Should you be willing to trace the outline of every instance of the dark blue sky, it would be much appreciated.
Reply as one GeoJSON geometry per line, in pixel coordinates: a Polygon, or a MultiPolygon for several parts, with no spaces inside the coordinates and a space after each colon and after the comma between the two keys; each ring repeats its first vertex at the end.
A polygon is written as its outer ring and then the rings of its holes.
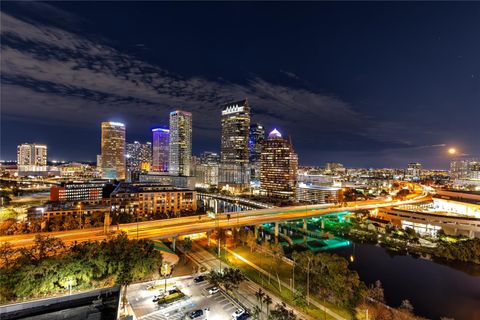
{"type": "Polygon", "coordinates": [[[222,103],[247,97],[253,109],[252,121],[264,123],[269,129],[277,128],[292,138],[302,165],[321,165],[327,161],[339,161],[349,166],[404,167],[409,161],[420,161],[427,167],[441,168],[447,166],[446,148],[453,145],[469,155],[480,154],[480,3],[418,2],[397,3],[321,2],[290,3],[286,2],[240,3],[81,2],[26,3],[2,2],[1,109],[1,159],[14,159],[18,142],[40,142],[49,144],[49,159],[94,160],[100,148],[100,121],[105,120],[121,120],[127,124],[127,140],[150,140],[150,127],[167,122],[168,111],[179,108],[193,112],[195,154],[205,150],[220,150],[220,111],[222,103]]]}

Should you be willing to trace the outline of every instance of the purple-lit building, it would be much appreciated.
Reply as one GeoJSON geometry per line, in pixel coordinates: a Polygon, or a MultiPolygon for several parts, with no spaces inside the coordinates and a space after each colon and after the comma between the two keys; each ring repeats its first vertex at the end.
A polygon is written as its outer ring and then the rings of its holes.
{"type": "Polygon", "coordinates": [[[153,161],[152,162],[152,167],[153,171],[162,172],[168,172],[169,166],[169,150],[170,134],[170,130],[165,128],[152,128],[152,147],[153,151],[152,156],[153,161]]]}

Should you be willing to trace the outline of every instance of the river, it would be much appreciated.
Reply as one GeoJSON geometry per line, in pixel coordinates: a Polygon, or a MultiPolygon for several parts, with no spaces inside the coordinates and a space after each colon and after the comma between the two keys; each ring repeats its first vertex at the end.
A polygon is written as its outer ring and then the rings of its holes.
{"type": "Polygon", "coordinates": [[[450,265],[407,255],[392,255],[386,250],[378,246],[366,244],[356,244],[350,246],[329,250],[329,252],[336,253],[347,258],[353,253],[356,259],[351,264],[351,268],[357,271],[364,282],[371,284],[377,280],[381,281],[385,291],[386,303],[391,306],[399,306],[403,299],[407,299],[413,303],[415,314],[433,319],[439,319],[443,317],[453,318],[457,320],[480,320],[480,266],[465,264],[450,265]]]}

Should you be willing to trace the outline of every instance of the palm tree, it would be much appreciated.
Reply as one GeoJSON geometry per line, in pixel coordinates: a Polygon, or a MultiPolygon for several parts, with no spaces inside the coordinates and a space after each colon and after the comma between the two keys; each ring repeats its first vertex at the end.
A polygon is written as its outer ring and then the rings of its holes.
{"type": "Polygon", "coordinates": [[[260,304],[260,313],[262,312],[263,308],[263,299],[265,295],[265,294],[261,288],[260,287],[256,293],[255,291],[255,295],[260,304]]]}
{"type": "Polygon", "coordinates": [[[267,320],[269,316],[269,307],[273,302],[272,298],[268,295],[265,295],[264,299],[263,297],[263,301],[266,305],[267,309],[267,320]]]}
{"type": "Polygon", "coordinates": [[[254,306],[252,314],[253,318],[253,320],[260,320],[261,310],[257,305],[255,306],[254,306]]]}

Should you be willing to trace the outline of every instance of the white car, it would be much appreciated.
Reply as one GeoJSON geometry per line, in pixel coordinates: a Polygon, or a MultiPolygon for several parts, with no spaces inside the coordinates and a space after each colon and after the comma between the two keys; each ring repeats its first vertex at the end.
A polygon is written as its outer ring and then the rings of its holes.
{"type": "Polygon", "coordinates": [[[220,289],[217,287],[216,286],[209,288],[208,291],[209,294],[212,295],[219,292],[220,289]]]}
{"type": "Polygon", "coordinates": [[[232,313],[232,318],[235,320],[243,314],[245,313],[245,310],[244,310],[240,308],[238,310],[237,308],[233,314],[232,313]]]}

